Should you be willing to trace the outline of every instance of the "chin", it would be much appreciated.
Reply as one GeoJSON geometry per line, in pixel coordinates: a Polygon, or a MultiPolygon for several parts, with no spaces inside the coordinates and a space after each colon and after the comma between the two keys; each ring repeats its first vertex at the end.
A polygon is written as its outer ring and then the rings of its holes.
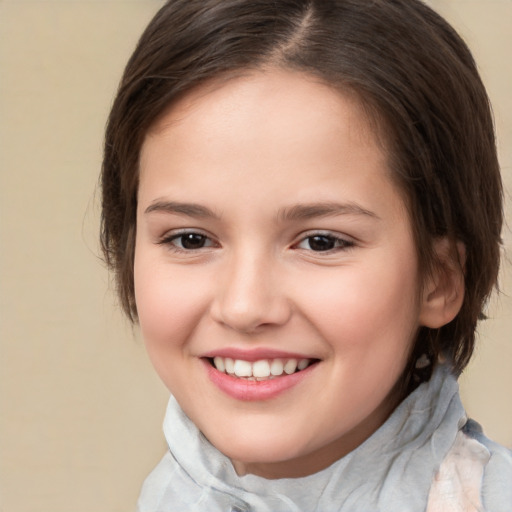
{"type": "MultiPolygon", "coordinates": [[[[281,435],[268,435],[268,431],[260,430],[257,434],[247,435],[230,434],[229,436],[222,436],[222,439],[209,439],[212,444],[222,453],[234,462],[237,468],[236,460],[241,465],[249,468],[254,465],[260,466],[261,465],[279,465],[303,457],[310,452],[302,443],[294,442],[294,437],[289,435],[288,431],[283,431],[281,435]]],[[[250,469],[245,472],[252,472],[250,469]]]]}

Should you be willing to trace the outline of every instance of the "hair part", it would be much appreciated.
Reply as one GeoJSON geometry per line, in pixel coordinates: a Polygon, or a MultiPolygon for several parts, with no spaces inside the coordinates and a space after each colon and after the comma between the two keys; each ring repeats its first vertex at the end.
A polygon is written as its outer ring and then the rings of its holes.
{"type": "Polygon", "coordinates": [[[445,236],[454,247],[462,242],[466,253],[464,265],[465,293],[462,309],[453,321],[439,329],[420,328],[406,373],[411,376],[416,358],[425,353],[435,361],[442,354],[451,359],[455,373],[460,373],[469,361],[474,349],[476,325],[498,276],[502,221],[502,188],[496,151],[493,121],[488,98],[469,49],[444,19],[418,0],[173,0],[166,3],[147,27],[127,65],[107,124],[101,181],[103,194],[101,243],[106,262],[114,272],[122,307],[132,322],[137,320],[133,273],[140,149],[149,130],[181,96],[207,81],[230,78],[246,71],[276,67],[304,72],[345,93],[354,93],[375,125],[387,151],[391,177],[402,192],[411,219],[421,272],[426,276],[442,264],[434,252],[434,241],[445,236]]]}

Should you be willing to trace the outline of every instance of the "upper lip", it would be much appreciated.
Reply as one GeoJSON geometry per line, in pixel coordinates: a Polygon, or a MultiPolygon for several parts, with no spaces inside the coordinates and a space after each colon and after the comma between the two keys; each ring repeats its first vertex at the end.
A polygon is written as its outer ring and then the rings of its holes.
{"type": "Polygon", "coordinates": [[[232,347],[228,347],[210,351],[202,355],[203,358],[212,358],[217,357],[230,358],[234,360],[243,360],[253,362],[260,360],[269,359],[319,359],[303,354],[297,353],[273,349],[271,348],[263,348],[243,349],[232,347]]]}

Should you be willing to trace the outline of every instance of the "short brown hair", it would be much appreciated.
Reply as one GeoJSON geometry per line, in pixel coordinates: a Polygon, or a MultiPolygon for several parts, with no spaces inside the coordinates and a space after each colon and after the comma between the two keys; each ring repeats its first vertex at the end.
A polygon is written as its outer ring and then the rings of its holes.
{"type": "Polygon", "coordinates": [[[437,264],[432,242],[441,236],[464,244],[466,249],[464,302],[456,319],[439,329],[420,329],[413,356],[426,352],[435,358],[441,353],[450,358],[457,374],[466,366],[474,349],[476,325],[488,297],[496,283],[499,268],[502,219],[502,188],[496,151],[493,121],[486,92],[467,46],[446,21],[419,0],[170,0],[160,9],[143,34],[126,67],[107,125],[102,173],[102,247],[108,265],[114,270],[122,306],[132,321],[137,318],[133,280],[139,155],[146,133],[175,99],[203,82],[238,71],[273,66],[309,73],[340,89],[355,92],[363,105],[373,112],[385,136],[390,168],[408,204],[422,272],[428,272],[437,264]]]}

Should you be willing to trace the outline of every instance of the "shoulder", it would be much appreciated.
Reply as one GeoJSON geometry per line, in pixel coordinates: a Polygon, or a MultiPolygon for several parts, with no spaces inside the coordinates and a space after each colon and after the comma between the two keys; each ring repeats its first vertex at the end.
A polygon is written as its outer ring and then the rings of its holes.
{"type": "Polygon", "coordinates": [[[195,507],[197,498],[201,496],[201,489],[183,470],[176,461],[169,450],[145,480],[140,493],[137,505],[137,512],[170,512],[188,510],[202,510],[195,507]]]}
{"type": "Polygon", "coordinates": [[[199,482],[178,463],[169,450],[144,482],[137,504],[137,512],[201,512],[205,511],[212,512],[223,512],[227,510],[244,510],[243,503],[238,497],[218,488],[216,479],[213,477],[208,481],[199,482]]]}
{"type": "Polygon", "coordinates": [[[444,458],[433,480],[429,495],[427,512],[440,512],[448,510],[470,512],[509,512],[512,508],[512,454],[509,450],[485,437],[479,424],[470,419],[457,434],[454,443],[444,458]]]}
{"type": "Polygon", "coordinates": [[[178,468],[174,460],[168,451],[158,464],[144,481],[138,501],[137,512],[159,511],[165,501],[165,497],[171,480],[175,474],[178,468]]]}
{"type": "Polygon", "coordinates": [[[487,512],[510,512],[512,509],[512,451],[497,443],[487,438],[483,433],[479,424],[472,420],[469,420],[463,431],[471,438],[477,441],[489,451],[489,459],[484,469],[481,494],[484,507],[487,512]]]}

